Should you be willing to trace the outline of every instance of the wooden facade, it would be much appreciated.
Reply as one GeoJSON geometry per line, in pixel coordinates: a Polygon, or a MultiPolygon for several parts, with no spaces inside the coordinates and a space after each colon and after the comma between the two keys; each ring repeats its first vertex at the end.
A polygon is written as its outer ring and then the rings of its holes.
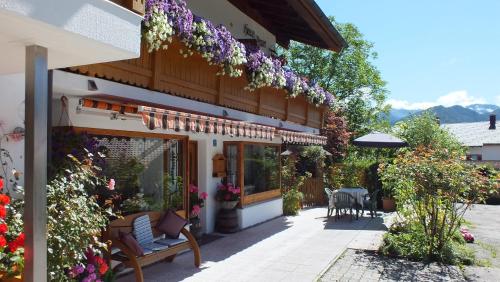
{"type": "Polygon", "coordinates": [[[149,53],[145,44],[143,43],[140,57],[136,59],[115,62],[73,67],[70,71],[89,76],[101,78],[156,91],[170,94],[225,107],[296,123],[316,128],[321,128],[323,124],[323,118],[326,108],[325,106],[317,106],[309,104],[303,96],[288,99],[285,90],[267,87],[251,92],[244,88],[248,84],[245,73],[239,78],[217,75],[219,68],[209,64],[197,53],[185,58],[179,51],[184,47],[182,43],[175,41],[165,50],[149,53]]]}

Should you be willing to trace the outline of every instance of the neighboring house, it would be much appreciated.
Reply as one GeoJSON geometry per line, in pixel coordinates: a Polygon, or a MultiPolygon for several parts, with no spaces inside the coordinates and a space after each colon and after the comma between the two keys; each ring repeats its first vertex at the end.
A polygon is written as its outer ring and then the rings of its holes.
{"type": "Polygon", "coordinates": [[[468,147],[467,160],[472,161],[492,162],[497,168],[500,163],[500,130],[496,128],[496,115],[490,115],[490,122],[459,123],[453,124],[445,124],[441,126],[450,131],[463,145],[468,147]]]}
{"type": "MultiPolygon", "coordinates": [[[[140,173],[138,186],[123,187],[129,195],[143,194],[153,206],[177,208],[185,217],[189,216],[189,187],[194,184],[209,195],[201,219],[205,233],[214,231],[218,205],[215,199],[216,187],[222,180],[241,187],[241,199],[238,210],[239,228],[245,228],[281,215],[282,209],[280,163],[281,146],[285,143],[308,145],[325,144],[326,138],[319,135],[327,106],[306,98],[305,92],[291,98],[284,89],[263,87],[250,92],[247,88],[248,82],[245,72],[240,78],[217,74],[221,69],[209,64],[198,52],[186,57],[180,52],[185,48],[176,36],[168,48],[150,53],[144,39],[140,43],[137,16],[129,12],[144,13],[144,1],[114,1],[118,6],[106,1],[94,0],[80,6],[67,3],[80,1],[50,1],[39,7],[31,7],[25,11],[26,22],[52,21],[45,34],[32,26],[26,26],[26,34],[6,28],[11,23],[8,12],[0,15],[4,22],[1,28],[2,33],[13,34],[11,42],[4,43],[0,38],[0,47],[13,45],[13,42],[33,42],[25,38],[40,37],[40,44],[49,44],[49,68],[53,70],[48,96],[52,98],[52,126],[88,133],[109,150],[109,163],[122,171],[128,169],[128,162],[138,161],[144,168],[140,173]],[[82,34],[66,39],[50,32],[62,32],[70,33],[80,29],[82,34]],[[113,13],[122,18],[108,19],[113,13]],[[77,17],[79,12],[85,13],[85,18],[77,17]],[[93,13],[94,4],[100,8],[93,13]]],[[[275,44],[287,47],[292,40],[339,52],[346,45],[343,39],[313,0],[279,0],[270,2],[259,0],[191,0],[186,2],[194,14],[210,20],[214,25],[223,24],[237,40],[246,44],[255,45],[269,56],[275,54],[275,44]]],[[[0,112],[3,123],[9,132],[17,126],[24,126],[18,115],[24,108],[24,74],[0,75],[0,87],[9,97],[9,103],[0,103],[0,112]]],[[[16,153],[17,168],[22,168],[23,143],[7,144],[16,153]]],[[[2,61],[24,62],[22,54],[8,59],[10,53],[2,53],[2,61]]],[[[22,64],[16,64],[5,73],[22,72],[22,64]]],[[[32,6],[37,6],[37,1],[23,0],[32,6]]],[[[47,148],[39,145],[38,150],[47,148]]]]}

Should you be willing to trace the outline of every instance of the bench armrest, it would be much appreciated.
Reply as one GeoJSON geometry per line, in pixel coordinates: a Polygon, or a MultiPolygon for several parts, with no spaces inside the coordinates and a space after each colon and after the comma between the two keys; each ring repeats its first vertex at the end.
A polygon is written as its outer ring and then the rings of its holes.
{"type": "Polygon", "coordinates": [[[183,228],[182,227],[181,232],[188,240],[192,250],[193,250],[194,255],[195,259],[195,264],[198,268],[201,263],[201,255],[199,246],[196,240],[192,234],[185,228],[183,228]]]}

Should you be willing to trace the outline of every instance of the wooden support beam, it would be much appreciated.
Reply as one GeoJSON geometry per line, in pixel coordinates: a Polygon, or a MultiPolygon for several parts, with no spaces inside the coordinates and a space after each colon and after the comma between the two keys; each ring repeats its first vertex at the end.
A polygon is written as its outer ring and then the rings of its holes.
{"type": "Polygon", "coordinates": [[[216,79],[217,81],[216,89],[217,93],[216,104],[219,105],[223,105],[224,101],[224,92],[222,87],[223,83],[224,76],[218,75],[216,79]]]}
{"type": "Polygon", "coordinates": [[[262,94],[263,96],[261,88],[260,88],[256,90],[257,92],[256,94],[258,95],[257,108],[257,114],[261,115],[262,113],[262,94]]]}
{"type": "Polygon", "coordinates": [[[24,281],[29,282],[38,281],[43,282],[47,281],[47,242],[46,235],[47,213],[46,193],[47,175],[47,133],[49,101],[48,96],[48,82],[47,49],[40,46],[26,46],[25,93],[25,124],[26,128],[25,139],[25,197],[24,220],[25,244],[25,258],[24,281]]]}
{"type": "Polygon", "coordinates": [[[156,50],[152,55],[152,67],[151,65],[152,70],[152,74],[150,83],[150,87],[151,89],[159,91],[160,85],[161,73],[161,69],[162,50],[156,50]]]}

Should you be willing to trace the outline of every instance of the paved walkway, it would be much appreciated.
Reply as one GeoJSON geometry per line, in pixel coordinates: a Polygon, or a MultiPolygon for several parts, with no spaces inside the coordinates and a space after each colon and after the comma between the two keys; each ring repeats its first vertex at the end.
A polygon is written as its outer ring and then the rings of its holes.
{"type": "Polygon", "coordinates": [[[471,233],[475,236],[475,244],[467,244],[475,250],[476,258],[481,260],[481,264],[489,267],[466,267],[464,273],[466,277],[469,281],[500,281],[500,206],[482,205],[474,205],[472,209],[465,214],[465,219],[472,225],[470,228],[471,233]]]}
{"type": "MultiPolygon", "coordinates": [[[[145,281],[288,281],[313,281],[328,267],[330,263],[344,252],[346,248],[377,249],[387,225],[383,224],[392,218],[388,215],[372,219],[365,217],[350,222],[349,217],[336,221],[332,218],[325,220],[326,208],[312,208],[301,212],[300,216],[292,217],[280,217],[265,223],[225,237],[201,247],[202,259],[202,266],[198,269],[193,266],[193,257],[191,253],[182,254],[175,259],[173,263],[158,263],[144,268],[145,281]]],[[[134,281],[133,275],[128,275],[117,280],[120,281],[134,281]]]]}
{"type": "Polygon", "coordinates": [[[348,249],[332,266],[319,280],[323,282],[344,281],[361,281],[365,282],[376,281],[430,281],[434,282],[441,281],[466,281],[463,276],[461,271],[458,267],[454,266],[441,265],[436,263],[426,264],[419,262],[413,262],[401,259],[383,257],[373,252],[368,252],[361,250],[348,249]]]}

